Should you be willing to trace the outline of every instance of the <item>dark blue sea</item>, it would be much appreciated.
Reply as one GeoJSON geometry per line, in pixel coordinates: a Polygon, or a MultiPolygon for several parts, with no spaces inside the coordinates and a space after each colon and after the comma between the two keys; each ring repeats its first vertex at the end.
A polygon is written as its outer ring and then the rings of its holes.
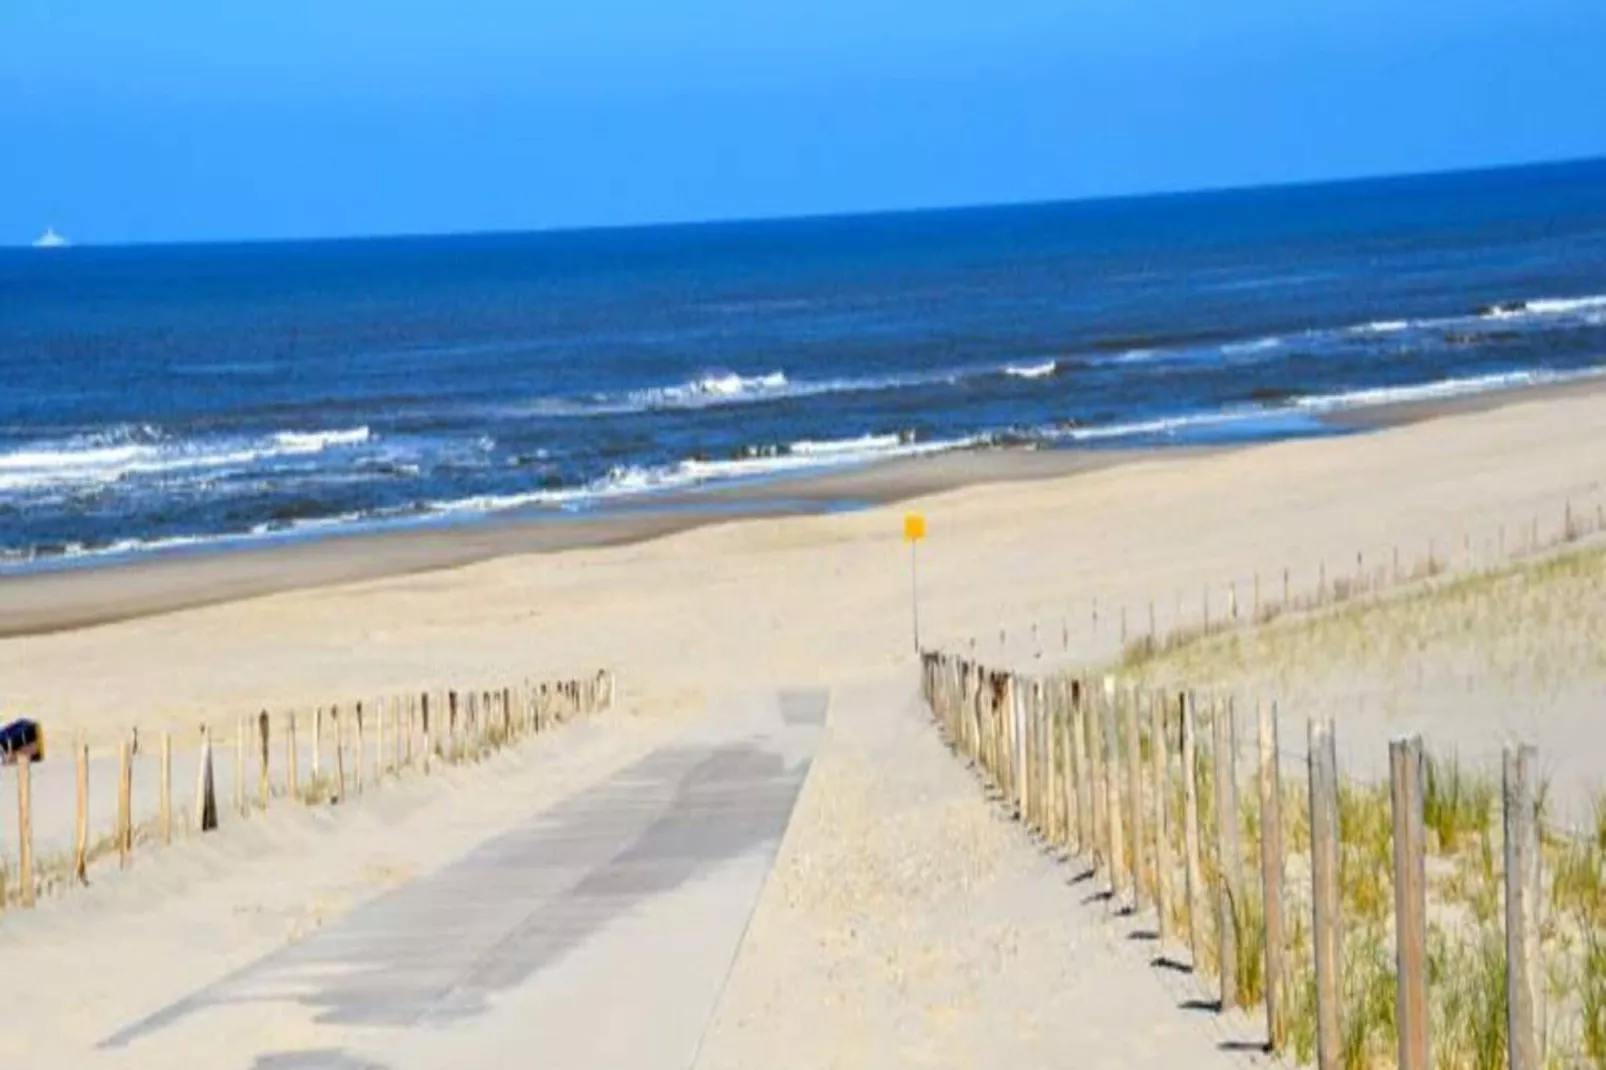
{"type": "Polygon", "coordinates": [[[1606,362],[1606,161],[1463,174],[1147,198],[800,220],[508,235],[235,245],[0,250],[0,559],[13,566],[169,546],[226,543],[363,526],[471,518],[510,509],[585,511],[680,490],[995,443],[1084,450],[1331,433],[1323,418],[1338,410],[1592,374],[1606,362]]]}

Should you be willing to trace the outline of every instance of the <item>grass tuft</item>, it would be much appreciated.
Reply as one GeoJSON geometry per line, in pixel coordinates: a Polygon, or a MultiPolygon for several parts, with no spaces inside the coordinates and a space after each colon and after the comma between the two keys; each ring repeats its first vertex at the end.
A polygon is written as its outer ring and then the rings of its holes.
{"type": "Polygon", "coordinates": [[[1368,925],[1346,936],[1343,965],[1344,1013],[1342,1017],[1342,1060],[1346,1070],[1364,1070],[1392,1054],[1397,1038],[1394,962],[1380,926],[1368,925]]]}
{"type": "Polygon", "coordinates": [[[1497,1070],[1505,1066],[1507,1007],[1505,947],[1501,931],[1495,927],[1483,927],[1475,939],[1449,938],[1436,926],[1429,932],[1429,991],[1437,998],[1434,1016],[1434,1062],[1442,1070],[1497,1070]]]}
{"type": "Polygon", "coordinates": [[[1499,794],[1492,776],[1467,772],[1455,752],[1447,760],[1428,755],[1426,762],[1426,783],[1424,791],[1424,818],[1426,826],[1436,833],[1438,850],[1449,855],[1455,853],[1463,836],[1487,829],[1494,816],[1494,804],[1499,794]]]}
{"type": "Polygon", "coordinates": [[[1583,1052],[1590,1065],[1599,1068],[1606,1068],[1606,944],[1593,928],[1586,930],[1586,943],[1580,970],[1578,993],[1581,1009],[1581,1037],[1583,1052]]]}

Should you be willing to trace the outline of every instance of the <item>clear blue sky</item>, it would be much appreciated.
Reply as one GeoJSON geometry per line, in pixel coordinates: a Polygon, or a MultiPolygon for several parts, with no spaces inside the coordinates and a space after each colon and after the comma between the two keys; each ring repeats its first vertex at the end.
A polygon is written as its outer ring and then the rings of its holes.
{"type": "Polygon", "coordinates": [[[1606,154],[1606,2],[1594,0],[579,0],[567,3],[523,0],[0,0],[0,245],[28,241],[48,223],[81,241],[150,241],[518,229],[1034,200],[1426,170],[1606,154]]]}

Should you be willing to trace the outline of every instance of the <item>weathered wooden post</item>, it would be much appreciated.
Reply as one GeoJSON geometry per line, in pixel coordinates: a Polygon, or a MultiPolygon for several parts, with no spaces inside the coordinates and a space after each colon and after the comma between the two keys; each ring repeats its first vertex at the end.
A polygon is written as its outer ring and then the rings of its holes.
{"type": "Polygon", "coordinates": [[[296,729],[297,716],[293,709],[287,716],[286,754],[287,770],[287,794],[290,799],[298,801],[300,797],[300,791],[298,775],[298,749],[296,729]]]}
{"type": "Polygon", "coordinates": [[[1095,764],[1091,758],[1088,744],[1087,689],[1081,680],[1073,678],[1071,686],[1072,748],[1076,782],[1075,786],[1077,813],[1077,850],[1091,861],[1096,856],[1098,840],[1095,823],[1094,785],[1096,781],[1095,764]]]}
{"type": "Polygon", "coordinates": [[[1140,913],[1145,907],[1145,873],[1140,722],[1138,714],[1138,690],[1129,686],[1126,693],[1125,716],[1127,760],[1127,771],[1132,867],[1132,906],[1134,913],[1140,913]]]}
{"type": "Polygon", "coordinates": [[[1171,937],[1168,910],[1171,897],[1171,848],[1169,840],[1168,807],[1169,784],[1165,712],[1167,704],[1163,694],[1151,694],[1149,699],[1151,720],[1151,750],[1155,803],[1155,891],[1157,911],[1157,936],[1162,950],[1171,937]]]}
{"type": "Polygon", "coordinates": [[[120,743],[119,760],[118,827],[117,832],[119,850],[120,866],[126,869],[131,864],[132,846],[132,775],[130,742],[126,739],[120,743]]]}
{"type": "Polygon", "coordinates": [[[1126,861],[1123,832],[1118,721],[1115,706],[1115,682],[1113,677],[1105,676],[1101,716],[1105,747],[1104,766],[1106,773],[1106,818],[1109,835],[1111,910],[1118,910],[1124,884],[1123,873],[1126,861]]]}
{"type": "Polygon", "coordinates": [[[1537,918],[1540,860],[1533,778],[1538,760],[1533,746],[1507,745],[1504,750],[1503,789],[1505,856],[1505,914],[1507,970],[1508,1070],[1541,1070],[1543,1053],[1539,991],[1543,975],[1539,958],[1539,926],[1537,918]]]}
{"type": "Polygon", "coordinates": [[[77,802],[74,844],[73,879],[82,884],[87,884],[88,816],[89,794],[89,748],[80,738],[75,747],[76,767],[76,790],[77,802]]]}
{"type": "Polygon", "coordinates": [[[1333,721],[1311,719],[1308,725],[1314,966],[1316,988],[1317,1070],[1343,1070],[1341,966],[1342,950],[1339,873],[1338,781],[1333,721]]]}
{"type": "Polygon", "coordinates": [[[1272,1052],[1282,1051],[1286,1040],[1286,954],[1283,919],[1283,884],[1284,868],[1281,815],[1281,785],[1279,757],[1277,705],[1257,703],[1259,715],[1259,782],[1261,833],[1260,854],[1264,926],[1265,981],[1268,1046],[1272,1052]]]}
{"type": "Polygon", "coordinates": [[[1085,709],[1084,719],[1090,764],[1094,844],[1092,853],[1095,870],[1103,866],[1107,874],[1111,864],[1109,849],[1105,750],[1103,739],[1103,718],[1099,693],[1090,680],[1083,689],[1085,709]]]}
{"type": "Polygon", "coordinates": [[[330,713],[335,745],[336,783],[335,800],[342,803],[346,801],[345,742],[345,731],[338,706],[331,706],[330,713]]]}
{"type": "Polygon", "coordinates": [[[248,804],[245,786],[246,780],[246,754],[247,720],[243,714],[237,718],[237,729],[235,738],[236,762],[234,781],[234,795],[236,811],[243,817],[248,815],[248,804]]]}
{"type": "Polygon", "coordinates": [[[1419,735],[1390,742],[1391,783],[1393,807],[1397,980],[1398,1070],[1429,1070],[1428,1012],[1426,974],[1426,905],[1423,750],[1419,735]]]}
{"type": "Polygon", "coordinates": [[[1205,914],[1202,909],[1203,882],[1201,859],[1201,842],[1197,777],[1198,763],[1194,696],[1187,691],[1178,695],[1181,725],[1181,751],[1184,803],[1184,831],[1186,906],[1191,963],[1196,974],[1201,967],[1203,942],[1202,923],[1205,914]]]}
{"type": "Polygon", "coordinates": [[[195,811],[196,828],[200,833],[217,829],[218,818],[213,767],[213,751],[209,728],[204,723],[201,727],[201,754],[198,766],[195,811]]]}
{"type": "Polygon", "coordinates": [[[32,758],[24,754],[14,765],[17,773],[18,801],[19,900],[21,907],[30,908],[35,904],[35,893],[32,860],[31,779],[32,758]]]}
{"type": "Polygon", "coordinates": [[[313,726],[311,758],[311,773],[314,789],[321,791],[321,745],[323,718],[323,707],[315,707],[313,726]]]}
{"type": "Polygon", "coordinates": [[[1236,723],[1235,708],[1230,699],[1225,705],[1213,705],[1213,741],[1216,836],[1219,883],[1217,902],[1219,969],[1222,1010],[1238,1006],[1242,1003],[1237,966],[1239,908],[1243,901],[1243,889],[1236,776],[1236,723]]]}
{"type": "Polygon", "coordinates": [[[259,798],[261,807],[265,812],[269,807],[271,796],[270,761],[270,715],[265,709],[259,712],[258,723],[259,747],[259,798]]]}
{"type": "Polygon", "coordinates": [[[1018,693],[1021,746],[1021,778],[1020,807],[1021,821],[1030,831],[1039,831],[1039,816],[1037,807],[1038,781],[1037,711],[1035,700],[1036,694],[1036,681],[1031,681],[1018,693]]]}
{"type": "Polygon", "coordinates": [[[435,751],[434,727],[431,716],[430,693],[422,692],[419,699],[423,750],[422,759],[423,772],[427,775],[431,770],[432,757],[435,751]]]}
{"type": "Polygon", "coordinates": [[[353,768],[354,790],[356,794],[361,794],[363,790],[363,774],[366,754],[365,737],[365,726],[364,707],[362,701],[357,701],[354,708],[355,728],[355,750],[353,768]]]}
{"type": "Polygon", "coordinates": [[[458,760],[459,751],[458,738],[458,696],[456,690],[450,690],[447,694],[448,715],[447,738],[447,752],[446,759],[449,763],[458,760]]]}

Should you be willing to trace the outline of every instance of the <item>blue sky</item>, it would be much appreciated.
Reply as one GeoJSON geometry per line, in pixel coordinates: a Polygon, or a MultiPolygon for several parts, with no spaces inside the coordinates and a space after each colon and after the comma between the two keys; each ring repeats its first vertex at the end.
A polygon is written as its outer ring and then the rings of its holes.
{"type": "Polygon", "coordinates": [[[160,241],[492,230],[780,215],[1080,197],[1451,168],[1606,154],[1606,3],[1590,0],[994,0],[766,0],[594,0],[562,4],[507,0],[251,0],[0,0],[0,245],[27,241],[48,223],[81,241],[160,241]]]}

